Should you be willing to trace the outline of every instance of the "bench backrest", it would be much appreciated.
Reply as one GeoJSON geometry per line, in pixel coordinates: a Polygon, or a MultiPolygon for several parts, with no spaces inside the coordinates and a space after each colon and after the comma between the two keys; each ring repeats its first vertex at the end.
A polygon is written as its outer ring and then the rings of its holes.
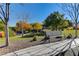
{"type": "Polygon", "coordinates": [[[50,36],[58,36],[62,35],[62,32],[60,31],[50,31],[45,33],[47,34],[45,35],[50,36]]]}

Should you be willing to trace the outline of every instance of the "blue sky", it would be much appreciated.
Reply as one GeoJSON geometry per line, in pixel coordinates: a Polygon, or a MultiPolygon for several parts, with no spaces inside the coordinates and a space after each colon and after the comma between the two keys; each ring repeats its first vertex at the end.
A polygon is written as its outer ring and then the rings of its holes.
{"type": "Polygon", "coordinates": [[[62,11],[60,7],[59,8],[59,4],[51,3],[47,4],[49,3],[29,3],[27,4],[11,4],[10,7],[10,15],[9,26],[15,26],[17,21],[23,20],[22,19],[23,15],[28,15],[29,17],[27,21],[27,22],[31,23],[38,22],[42,23],[50,13],[52,13],[56,11],[59,11],[61,14],[62,11]]]}

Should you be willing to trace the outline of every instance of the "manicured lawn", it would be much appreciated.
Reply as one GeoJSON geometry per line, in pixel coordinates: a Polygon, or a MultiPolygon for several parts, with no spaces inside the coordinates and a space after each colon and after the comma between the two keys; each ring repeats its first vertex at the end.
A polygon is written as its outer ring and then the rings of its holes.
{"type": "MultiPolygon", "coordinates": [[[[10,41],[14,41],[25,40],[32,40],[33,39],[33,35],[31,33],[25,34],[24,38],[23,36],[22,38],[21,35],[19,36],[10,37],[9,39],[10,41]]],[[[70,33],[72,36],[75,36],[75,30],[71,29],[73,30],[69,30],[65,29],[66,30],[62,31],[62,36],[63,34],[66,38],[70,33]]],[[[0,38],[0,45],[5,43],[5,38],[0,38]]],[[[43,38],[45,36],[37,36],[37,39],[43,38]]],[[[78,37],[79,35],[79,29],[77,33],[78,33],[78,37]]]]}
{"type": "Polygon", "coordinates": [[[5,39],[4,38],[0,38],[0,46],[5,43],[5,39]]]}
{"type": "MultiPolygon", "coordinates": [[[[27,37],[15,36],[14,37],[11,37],[10,36],[9,41],[13,42],[23,40],[32,40],[34,38],[29,36],[30,37],[25,36],[27,37]]],[[[5,44],[5,38],[0,38],[0,45],[5,44]]],[[[37,40],[38,40],[44,37],[45,36],[37,36],[37,40]]]]}

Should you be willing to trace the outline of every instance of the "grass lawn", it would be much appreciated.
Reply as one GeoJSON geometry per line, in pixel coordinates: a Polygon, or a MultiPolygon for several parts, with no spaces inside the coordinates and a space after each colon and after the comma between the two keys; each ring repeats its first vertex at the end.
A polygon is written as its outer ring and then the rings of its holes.
{"type": "Polygon", "coordinates": [[[5,43],[5,39],[4,38],[0,38],[0,46],[5,43]]]}
{"type": "MultiPolygon", "coordinates": [[[[16,36],[14,37],[10,37],[9,40],[14,41],[21,40],[25,40],[25,38],[21,38],[16,36]]],[[[5,38],[0,38],[0,45],[4,44],[5,42],[5,38]]],[[[26,39],[27,39],[27,38],[26,37],[26,39]]]]}
{"type": "MultiPolygon", "coordinates": [[[[33,38],[33,36],[32,35],[28,33],[29,34],[24,34],[27,36],[21,37],[21,35],[19,36],[10,37],[9,39],[10,41],[14,41],[25,40],[32,40],[33,38]]],[[[66,30],[62,31],[62,36],[63,34],[66,38],[70,33],[72,36],[75,36],[75,30],[71,29],[73,30],[69,30],[65,29],[66,30]]],[[[5,38],[0,38],[0,45],[5,43],[5,38]]],[[[45,36],[37,36],[37,39],[40,39],[44,37],[45,36]]],[[[79,35],[79,29],[77,33],[78,33],[78,37],[79,35]]]]}
{"type": "MultiPolygon", "coordinates": [[[[11,42],[23,40],[32,40],[34,38],[29,36],[30,37],[26,36],[27,37],[21,37],[21,35],[19,36],[9,37],[9,39],[11,42]]],[[[5,38],[0,38],[0,46],[3,44],[5,44],[5,38]]],[[[37,40],[38,40],[44,37],[45,36],[37,36],[37,40]]]]}

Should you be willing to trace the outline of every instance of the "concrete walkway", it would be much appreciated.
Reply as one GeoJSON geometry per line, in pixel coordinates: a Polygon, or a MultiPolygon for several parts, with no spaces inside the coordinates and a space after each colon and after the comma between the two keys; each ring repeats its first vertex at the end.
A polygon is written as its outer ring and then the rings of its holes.
{"type": "MultiPolygon", "coordinates": [[[[56,55],[60,50],[66,46],[66,44],[70,42],[71,40],[70,38],[69,40],[65,40],[53,43],[45,44],[34,46],[27,48],[23,49],[13,52],[3,55],[4,56],[45,56],[56,55]],[[55,53],[56,53],[56,54],[55,55],[55,53]]],[[[77,44],[78,45],[79,45],[78,42],[79,44],[79,39],[78,38],[76,39],[75,40],[77,44]]],[[[76,47],[74,43],[73,41],[71,46],[72,48],[76,47]]],[[[68,47],[68,46],[63,50],[64,52],[68,47]]],[[[68,55],[70,53],[65,54],[68,55]]]]}

